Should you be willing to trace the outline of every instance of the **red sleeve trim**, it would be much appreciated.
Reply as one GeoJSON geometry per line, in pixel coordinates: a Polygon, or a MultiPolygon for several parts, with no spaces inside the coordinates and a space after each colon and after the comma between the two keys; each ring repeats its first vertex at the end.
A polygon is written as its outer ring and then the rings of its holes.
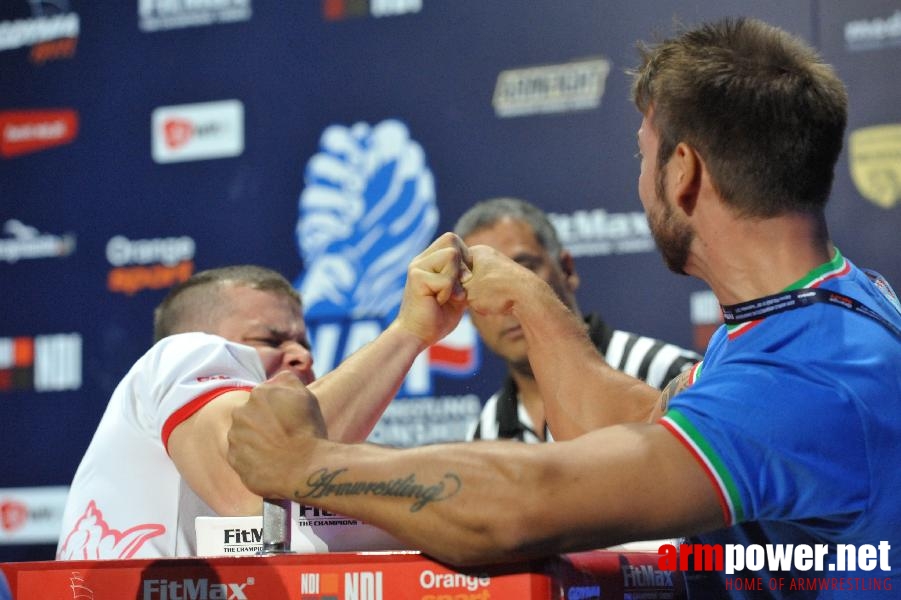
{"type": "Polygon", "coordinates": [[[252,388],[249,386],[229,386],[211,390],[192,400],[174,412],[166,421],[162,429],[161,438],[168,455],[168,444],[169,438],[174,429],[214,399],[228,392],[241,390],[249,392],[252,388]]]}
{"type": "Polygon", "coordinates": [[[701,467],[714,488],[723,514],[724,525],[727,527],[735,524],[731,512],[728,501],[713,471],[702,456],[692,444],[673,424],[663,418],[659,423],[672,434],[692,455],[701,467]]]}

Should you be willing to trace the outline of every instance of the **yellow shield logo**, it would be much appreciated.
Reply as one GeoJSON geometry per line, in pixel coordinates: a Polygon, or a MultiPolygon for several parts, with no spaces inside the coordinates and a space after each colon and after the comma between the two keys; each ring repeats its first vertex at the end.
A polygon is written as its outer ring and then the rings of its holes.
{"type": "Polygon", "coordinates": [[[901,124],[893,124],[862,128],[851,133],[849,137],[849,166],[852,179],[859,193],[872,202],[886,209],[890,208],[901,199],[901,124]]]}

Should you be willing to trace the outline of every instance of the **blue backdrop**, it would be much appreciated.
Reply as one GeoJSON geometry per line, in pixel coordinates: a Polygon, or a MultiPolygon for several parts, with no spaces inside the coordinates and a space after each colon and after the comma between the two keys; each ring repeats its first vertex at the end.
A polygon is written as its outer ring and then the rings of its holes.
{"type": "MultiPolygon", "coordinates": [[[[750,15],[781,25],[814,43],[848,83],[851,100],[849,135],[839,166],[829,213],[834,239],[847,256],[900,282],[901,180],[901,2],[884,0],[760,0],[751,7],[737,0],[523,1],[331,0],[279,3],[256,0],[88,2],[77,0],[7,0],[0,5],[0,539],[0,560],[51,558],[64,492],[115,384],[151,341],[151,312],[169,287],[197,270],[248,261],[276,268],[304,290],[319,375],[381,331],[394,313],[407,261],[475,201],[499,195],[521,196],[548,210],[577,260],[582,308],[599,311],[615,326],[702,348],[718,309],[702,283],[667,273],[653,247],[636,193],[635,134],[640,118],[629,102],[627,68],[636,61],[635,41],[670,32],[674,18],[689,24],[712,17],[750,15]]],[[[498,385],[503,366],[482,349],[467,323],[421,358],[372,439],[401,446],[460,438],[482,402],[498,385]]]]}

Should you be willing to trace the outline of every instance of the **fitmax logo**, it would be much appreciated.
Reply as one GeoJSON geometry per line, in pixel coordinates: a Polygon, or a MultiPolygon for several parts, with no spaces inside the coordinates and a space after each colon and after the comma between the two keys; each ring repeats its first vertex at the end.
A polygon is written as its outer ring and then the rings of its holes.
{"type": "Polygon", "coordinates": [[[143,585],[143,600],[248,600],[244,588],[254,585],[255,581],[252,576],[243,583],[211,583],[208,578],[175,580],[161,579],[144,580],[143,585]]]}
{"type": "Polygon", "coordinates": [[[622,567],[625,588],[641,588],[658,587],[673,588],[673,583],[671,572],[663,571],[656,569],[650,565],[634,566],[631,565],[622,567]]]}
{"type": "Polygon", "coordinates": [[[247,529],[236,528],[232,529],[228,529],[224,531],[224,544],[237,544],[260,543],[262,540],[262,528],[255,528],[247,529]]]}

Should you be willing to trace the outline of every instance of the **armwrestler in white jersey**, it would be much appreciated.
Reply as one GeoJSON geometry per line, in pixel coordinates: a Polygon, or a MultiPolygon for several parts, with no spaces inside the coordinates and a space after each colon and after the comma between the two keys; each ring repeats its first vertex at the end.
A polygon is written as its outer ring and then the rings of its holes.
{"type": "Polygon", "coordinates": [[[248,265],[203,271],[171,291],[155,312],[155,345],[137,362],[116,389],[74,479],[65,511],[57,559],[108,559],[195,555],[194,520],[197,516],[236,516],[261,514],[262,498],[248,491],[226,460],[227,435],[233,409],[247,401],[251,388],[279,372],[290,371],[315,394],[322,393],[324,424],[333,439],[349,442],[364,440],[398,389],[417,354],[452,330],[463,312],[462,289],[444,254],[455,252],[451,238],[442,238],[411,262],[401,308],[395,321],[377,338],[321,379],[315,380],[300,297],[287,280],[270,270],[248,265]]]}

